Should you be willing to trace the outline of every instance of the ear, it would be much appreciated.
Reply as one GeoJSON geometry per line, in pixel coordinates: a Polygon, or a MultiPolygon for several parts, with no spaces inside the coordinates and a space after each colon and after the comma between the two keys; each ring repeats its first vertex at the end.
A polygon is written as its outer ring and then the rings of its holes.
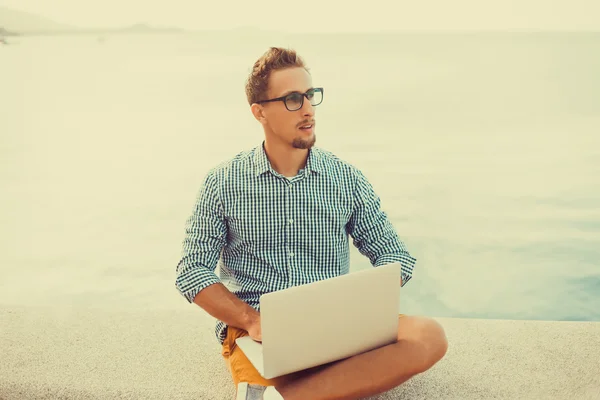
{"type": "Polygon", "coordinates": [[[251,111],[254,116],[256,120],[262,123],[265,122],[266,118],[264,111],[264,108],[260,105],[254,102],[251,106],[251,111]]]}

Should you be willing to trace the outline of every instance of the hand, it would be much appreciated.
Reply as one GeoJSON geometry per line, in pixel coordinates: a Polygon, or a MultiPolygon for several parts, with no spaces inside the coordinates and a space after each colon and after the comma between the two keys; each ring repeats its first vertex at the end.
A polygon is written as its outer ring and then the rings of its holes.
{"type": "Polygon", "coordinates": [[[250,337],[254,340],[258,342],[262,342],[262,336],[261,327],[260,314],[258,314],[253,320],[251,324],[249,326],[247,331],[248,331],[250,337]]]}

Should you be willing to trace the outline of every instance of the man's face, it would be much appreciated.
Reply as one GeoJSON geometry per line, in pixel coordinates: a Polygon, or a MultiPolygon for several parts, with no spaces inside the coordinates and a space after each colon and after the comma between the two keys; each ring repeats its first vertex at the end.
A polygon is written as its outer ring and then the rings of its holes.
{"type": "MultiPolygon", "coordinates": [[[[301,108],[295,111],[289,111],[283,101],[279,101],[262,104],[264,115],[263,123],[268,140],[277,141],[298,149],[310,149],[314,144],[316,139],[315,130],[315,109],[305,97],[301,108]],[[307,125],[312,125],[307,129],[301,128],[307,125]]],[[[271,72],[269,79],[267,99],[279,98],[294,92],[305,93],[312,88],[312,79],[310,75],[304,68],[296,67],[271,72]]]]}

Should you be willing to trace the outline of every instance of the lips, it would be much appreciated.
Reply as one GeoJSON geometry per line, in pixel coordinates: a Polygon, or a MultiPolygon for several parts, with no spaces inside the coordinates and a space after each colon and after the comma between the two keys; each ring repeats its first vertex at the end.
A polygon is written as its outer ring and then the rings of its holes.
{"type": "Polygon", "coordinates": [[[304,125],[300,125],[299,129],[307,130],[313,128],[314,126],[314,121],[310,122],[309,122],[302,124],[304,125]]]}

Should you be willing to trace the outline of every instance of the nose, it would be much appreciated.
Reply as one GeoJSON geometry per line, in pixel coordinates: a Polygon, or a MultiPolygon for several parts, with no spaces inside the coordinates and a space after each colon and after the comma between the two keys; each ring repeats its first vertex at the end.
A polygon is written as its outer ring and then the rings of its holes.
{"type": "Polygon", "coordinates": [[[305,98],[303,102],[303,105],[301,109],[303,116],[308,117],[312,117],[314,114],[314,109],[315,107],[311,105],[310,101],[309,101],[305,98]]]}

